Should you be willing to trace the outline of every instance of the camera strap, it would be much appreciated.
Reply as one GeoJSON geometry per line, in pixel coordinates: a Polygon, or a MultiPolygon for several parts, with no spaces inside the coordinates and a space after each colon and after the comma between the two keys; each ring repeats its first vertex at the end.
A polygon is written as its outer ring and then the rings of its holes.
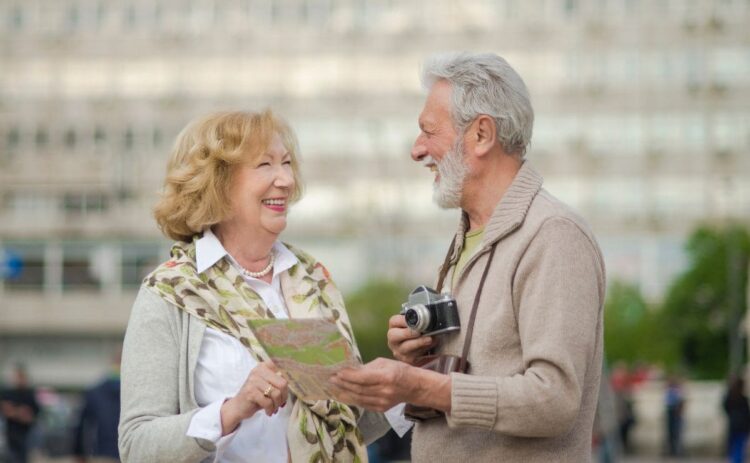
{"type": "MultiPolygon", "coordinates": [[[[468,353],[472,338],[474,325],[477,311],[480,299],[483,289],[494,255],[497,243],[496,241],[491,247],[488,259],[482,274],[480,281],[474,300],[466,333],[463,350],[460,360],[459,371],[466,371],[468,364],[468,353]]],[[[456,240],[456,236],[454,236],[440,272],[437,288],[438,293],[442,291],[442,287],[450,266],[450,262],[456,240]]]]}
{"type": "MultiPolygon", "coordinates": [[[[451,355],[429,355],[422,358],[423,362],[416,366],[444,374],[449,374],[455,372],[466,373],[468,369],[468,353],[471,342],[475,320],[480,298],[489,269],[493,259],[497,243],[493,243],[492,247],[476,293],[464,342],[462,357],[451,355]]],[[[411,421],[421,421],[443,417],[443,412],[430,408],[406,404],[404,411],[404,416],[411,421]]],[[[444,281],[450,266],[450,259],[453,253],[456,237],[454,237],[440,273],[437,289],[441,292],[444,281]]]]}
{"type": "Polygon", "coordinates": [[[446,256],[440,270],[437,286],[437,292],[441,294],[444,281],[450,268],[450,264],[451,258],[455,244],[456,240],[455,234],[450,245],[446,256]]]}

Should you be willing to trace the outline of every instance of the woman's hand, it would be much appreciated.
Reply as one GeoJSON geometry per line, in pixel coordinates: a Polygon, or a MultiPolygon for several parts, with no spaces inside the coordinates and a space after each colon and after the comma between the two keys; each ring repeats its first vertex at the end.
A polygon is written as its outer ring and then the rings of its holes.
{"type": "Polygon", "coordinates": [[[418,358],[426,354],[435,344],[434,338],[427,336],[423,336],[418,332],[409,328],[403,315],[394,315],[389,320],[389,329],[387,333],[387,343],[394,356],[394,358],[403,362],[413,365],[418,358]]]}
{"type": "Polygon", "coordinates": [[[287,403],[288,387],[286,380],[280,376],[274,364],[270,362],[261,362],[250,373],[245,382],[237,394],[223,403],[221,409],[222,435],[227,435],[234,431],[241,421],[252,416],[260,410],[264,410],[267,416],[271,416],[287,403]]]}

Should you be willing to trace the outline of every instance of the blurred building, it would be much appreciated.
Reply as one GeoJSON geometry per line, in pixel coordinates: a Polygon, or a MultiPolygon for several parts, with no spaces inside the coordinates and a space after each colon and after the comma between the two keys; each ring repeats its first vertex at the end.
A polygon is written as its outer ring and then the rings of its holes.
{"type": "Polygon", "coordinates": [[[439,211],[431,202],[431,175],[411,162],[408,155],[424,96],[417,77],[421,61],[431,53],[449,50],[488,50],[503,54],[527,81],[536,111],[535,131],[528,157],[545,176],[547,188],[574,206],[593,225],[605,252],[610,277],[638,281],[647,296],[658,300],[670,278],[685,265],[680,243],[696,223],[747,217],[750,203],[750,6],[746,0],[396,0],[129,0],[1,0],[0,5],[0,249],[4,250],[6,280],[0,283],[0,368],[12,360],[25,359],[36,381],[75,387],[93,380],[105,366],[122,335],[140,279],[167,255],[169,243],[161,237],[150,215],[173,138],[190,119],[215,109],[272,107],[291,121],[299,136],[307,194],[291,213],[291,225],[284,239],[302,245],[326,263],[346,291],[375,275],[415,282],[431,281],[456,224],[456,211],[439,211]]]}

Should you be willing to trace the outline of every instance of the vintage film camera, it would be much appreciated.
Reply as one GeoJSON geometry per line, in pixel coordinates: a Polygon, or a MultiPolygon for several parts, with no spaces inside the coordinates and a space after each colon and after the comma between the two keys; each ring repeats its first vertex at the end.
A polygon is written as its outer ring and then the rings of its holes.
{"type": "Polygon", "coordinates": [[[425,336],[429,336],[453,331],[460,330],[460,323],[456,301],[448,294],[441,294],[430,288],[423,285],[414,289],[410,294],[406,303],[402,304],[401,314],[403,314],[409,327],[425,336]]]}
{"type": "MultiPolygon", "coordinates": [[[[402,304],[401,314],[403,314],[409,327],[425,336],[441,334],[460,330],[460,323],[456,301],[448,294],[441,294],[426,286],[418,286],[410,294],[406,303],[402,304]]],[[[464,371],[466,367],[458,356],[450,355],[428,355],[417,360],[416,366],[445,374],[455,372],[464,371]]],[[[442,413],[433,409],[407,404],[404,411],[405,417],[413,421],[419,421],[441,417],[442,413]]]]}

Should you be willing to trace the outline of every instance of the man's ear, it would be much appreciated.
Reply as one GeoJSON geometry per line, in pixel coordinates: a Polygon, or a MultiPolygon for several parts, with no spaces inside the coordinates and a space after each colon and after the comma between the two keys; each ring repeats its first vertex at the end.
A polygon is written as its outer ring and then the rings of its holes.
{"type": "Polygon", "coordinates": [[[494,119],[487,115],[482,114],[474,121],[475,127],[474,139],[475,145],[475,151],[478,156],[482,156],[490,151],[495,145],[497,141],[496,125],[494,119]]]}

